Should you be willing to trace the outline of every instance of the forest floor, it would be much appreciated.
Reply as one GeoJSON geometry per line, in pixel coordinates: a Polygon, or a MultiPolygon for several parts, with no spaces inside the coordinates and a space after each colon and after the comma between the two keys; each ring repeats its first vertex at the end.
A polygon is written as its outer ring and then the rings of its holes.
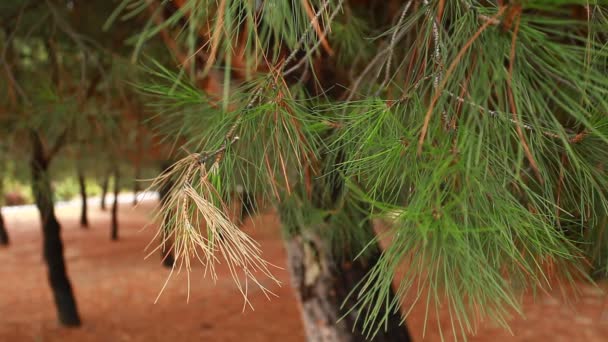
{"type": "MultiPolygon", "coordinates": [[[[174,275],[158,302],[154,302],[170,271],[161,266],[158,252],[146,260],[144,249],[156,232],[154,225],[142,230],[153,216],[154,201],[147,201],[134,208],[125,202],[120,209],[120,242],[109,241],[109,212],[101,212],[96,205],[90,211],[90,228],[82,229],[78,226],[79,209],[77,205],[60,206],[56,211],[62,226],[68,267],[84,325],[77,329],[62,328],[57,325],[52,296],[46,280],[46,273],[41,254],[41,237],[37,212],[33,208],[5,211],[5,217],[12,243],[9,248],[0,248],[0,341],[195,341],[304,341],[297,303],[290,287],[287,270],[276,270],[277,278],[283,282],[282,288],[265,283],[278,297],[268,301],[261,292],[250,289],[249,297],[256,311],[243,310],[243,301],[224,266],[218,268],[219,278],[215,285],[198,270],[192,273],[190,297],[187,304],[187,282],[184,274],[174,275]]],[[[576,301],[565,301],[558,290],[534,298],[529,293],[522,297],[525,318],[515,316],[510,323],[513,335],[488,322],[481,325],[470,341],[608,341],[608,285],[580,284],[581,292],[576,301]]],[[[266,213],[246,222],[243,228],[261,244],[266,258],[277,266],[285,267],[285,255],[276,218],[272,213],[266,213]]],[[[449,329],[449,312],[443,309],[438,320],[430,313],[425,330],[425,302],[415,307],[407,321],[415,341],[441,341],[438,327],[440,322],[444,329],[449,329]]],[[[451,340],[447,332],[444,337],[451,340]]]]}

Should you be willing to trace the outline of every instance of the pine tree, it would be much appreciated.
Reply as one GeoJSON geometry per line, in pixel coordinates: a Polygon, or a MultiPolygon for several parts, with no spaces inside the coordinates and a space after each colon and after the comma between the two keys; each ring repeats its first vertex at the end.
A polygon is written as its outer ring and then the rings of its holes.
{"type": "Polygon", "coordinates": [[[0,246],[8,246],[10,242],[9,236],[6,229],[4,218],[2,213],[0,211],[0,246]]]}
{"type": "Polygon", "coordinates": [[[87,198],[86,181],[84,171],[81,165],[77,165],[77,175],[79,186],[81,201],[81,211],[80,224],[82,228],[88,228],[89,224],[88,217],[88,205],[87,198]]]}
{"type": "Polygon", "coordinates": [[[119,202],[118,198],[120,189],[120,170],[119,165],[114,165],[113,170],[113,191],[114,197],[111,212],[111,241],[117,241],[119,237],[118,236],[118,230],[119,226],[118,221],[118,216],[119,202]]]}
{"type": "MultiPolygon", "coordinates": [[[[5,204],[4,195],[5,197],[4,188],[4,183],[6,174],[7,150],[7,145],[0,143],[0,197],[0,208],[5,204]]],[[[1,209],[0,212],[0,246],[9,246],[10,240],[6,227],[3,215],[1,209]]]]}
{"type": "Polygon", "coordinates": [[[109,184],[110,176],[110,172],[105,172],[102,177],[102,181],[100,186],[101,188],[100,209],[103,211],[107,210],[106,209],[106,200],[109,184]]]}
{"type": "MultiPolygon", "coordinates": [[[[32,193],[40,215],[44,258],[47,268],[48,278],[55,302],[60,323],[66,326],[79,326],[81,321],[64,257],[64,246],[61,236],[61,226],[54,209],[55,196],[51,183],[53,162],[67,150],[77,151],[73,155],[80,155],[87,147],[80,134],[93,140],[101,140],[107,131],[115,131],[116,121],[111,105],[110,88],[114,75],[107,66],[114,57],[102,48],[101,24],[95,25],[93,20],[80,22],[72,2],[53,1],[10,0],[0,3],[0,23],[3,29],[0,37],[1,65],[6,82],[0,82],[0,112],[3,127],[10,127],[11,133],[2,136],[2,143],[10,143],[15,162],[27,163],[30,169],[32,193]]],[[[105,5],[108,10],[108,2],[95,2],[96,6],[105,5]]]]}
{"type": "MultiPolygon", "coordinates": [[[[129,0],[120,2],[116,15],[147,17],[144,32],[133,38],[135,59],[147,39],[159,34],[180,67],[177,73],[159,63],[149,66],[151,78],[140,87],[155,98],[166,135],[188,140],[184,149],[191,152],[157,180],[176,182],[161,214],[166,218],[163,228],[176,241],[175,256],[186,260],[201,248],[205,267],[212,267],[214,252],[233,252],[228,261],[253,280],[254,270],[268,271],[259,251],[228,222],[223,211],[237,183],[280,209],[294,278],[305,283],[297,287],[307,321],[320,323],[305,307],[310,295],[327,304],[324,314],[335,310],[321,324],[335,340],[350,340],[356,337],[338,337],[351,322],[367,336],[377,336],[394,322],[406,294],[411,293],[433,313],[445,302],[453,320],[447,329],[458,336],[474,332],[480,318],[488,316],[505,325],[507,308],[519,310],[516,294],[519,288],[549,288],[556,279],[568,282],[590,274],[584,260],[602,254],[592,250],[603,247],[597,236],[606,228],[608,128],[606,81],[608,20],[606,1],[495,0],[313,1],[180,0],[169,3],[150,1],[138,8],[129,0]],[[338,261],[342,258],[367,265],[357,280],[330,276],[331,272],[345,276],[350,272],[338,261]],[[375,237],[366,221],[378,217],[390,222],[390,228],[375,237]],[[365,258],[375,250],[378,236],[391,241],[379,255],[365,258]],[[308,287],[309,274],[315,275],[329,290],[308,287]],[[347,312],[339,309],[342,293],[350,293],[347,312]],[[392,284],[403,265],[409,270],[398,278],[399,285],[393,294],[392,284]],[[206,227],[195,225],[204,218],[206,227]]],[[[308,328],[309,339],[322,339],[308,328]]]]}
{"type": "MultiPolygon", "coordinates": [[[[21,139],[31,141],[32,186],[41,213],[50,278],[64,324],[77,324],[79,319],[63,261],[60,228],[54,214],[48,166],[57,152],[73,138],[72,127],[87,113],[101,114],[85,105],[86,93],[72,98],[61,96],[94,80],[80,71],[103,68],[103,63],[83,62],[73,50],[92,57],[92,45],[112,46],[140,25],[139,33],[125,41],[132,44],[132,60],[147,68],[147,77],[136,82],[157,115],[150,121],[167,142],[180,146],[185,155],[157,179],[155,185],[171,187],[161,206],[161,242],[170,241],[174,267],[192,268],[191,259],[196,256],[213,276],[216,261],[223,256],[243,294],[253,284],[270,296],[275,273],[259,246],[228,217],[228,208],[242,197],[236,189],[244,188],[257,207],[270,202],[281,218],[291,270],[309,340],[348,341],[374,337],[379,340],[408,340],[406,328],[398,326],[413,304],[402,302],[408,295],[425,304],[430,314],[446,308],[452,320],[444,332],[465,336],[474,332],[480,320],[488,316],[506,327],[509,310],[520,311],[516,293],[522,289],[545,289],[557,284],[571,286],[576,279],[607,274],[605,245],[608,179],[604,165],[608,157],[607,70],[608,2],[601,0],[395,0],[383,1],[361,0],[120,0],[102,31],[96,15],[109,6],[107,1],[71,2],[79,16],[70,16],[64,2],[13,0],[1,3],[3,56],[7,82],[3,84],[2,113],[14,118],[24,117],[21,139]],[[371,223],[377,219],[388,222],[388,228],[376,231],[371,223]],[[174,58],[157,48],[160,40],[174,58]]],[[[136,69],[135,64],[112,63],[110,75],[102,74],[106,87],[120,89],[114,81],[117,68],[136,69]]]]}

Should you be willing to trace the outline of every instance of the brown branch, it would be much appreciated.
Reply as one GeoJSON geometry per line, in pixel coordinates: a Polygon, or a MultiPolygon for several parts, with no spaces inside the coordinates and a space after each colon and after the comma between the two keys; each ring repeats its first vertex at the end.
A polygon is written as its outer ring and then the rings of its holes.
{"type": "Polygon", "coordinates": [[[589,134],[590,133],[586,130],[581,131],[583,132],[577,133],[573,138],[572,136],[569,140],[569,142],[574,144],[579,143],[585,139],[589,134]]]}
{"type": "Polygon", "coordinates": [[[320,26],[319,21],[314,12],[308,0],[301,0],[302,5],[305,9],[306,13],[311,21],[311,22],[321,42],[321,44],[325,50],[330,56],[334,56],[334,52],[326,38],[326,37],[323,33],[323,31],[320,26]]]}
{"type": "MultiPolygon", "coordinates": [[[[319,40],[313,47],[295,66],[288,70],[284,71],[288,65],[296,56],[300,48],[311,30],[314,29],[314,22],[311,23],[302,35],[300,39],[297,43],[290,55],[286,58],[282,65],[279,69],[279,74],[283,74],[283,76],[286,76],[297,69],[308,57],[312,51],[316,50],[320,43],[321,45],[322,40],[319,40]]],[[[336,9],[331,15],[328,23],[324,31],[320,37],[320,39],[324,38],[329,31],[331,26],[331,22],[337,14],[341,8],[345,0],[338,0],[339,2],[336,9]]],[[[325,13],[329,5],[329,0],[325,0],[322,5],[321,8],[314,18],[314,19],[318,20],[323,13],[325,13]]]]}
{"type": "Polygon", "coordinates": [[[54,157],[65,145],[67,141],[68,135],[69,132],[71,127],[67,127],[69,128],[65,128],[59,137],[55,142],[55,143],[51,148],[46,154],[46,159],[49,161],[53,159],[54,157]]]}
{"type": "Polygon", "coordinates": [[[211,46],[211,51],[208,59],[203,70],[203,74],[207,74],[211,68],[216,59],[219,46],[219,42],[221,35],[224,30],[222,27],[224,24],[224,17],[226,4],[226,0],[221,0],[218,10],[216,15],[217,19],[211,40],[210,42],[211,46]]]}
{"type": "MultiPolygon", "coordinates": [[[[27,96],[21,87],[11,69],[11,66],[8,61],[8,55],[13,56],[13,51],[12,44],[16,33],[16,29],[11,30],[11,28],[4,26],[3,28],[5,32],[6,38],[5,44],[3,48],[1,59],[3,65],[6,73],[6,77],[8,81],[9,87],[9,96],[11,96],[11,101],[13,105],[17,105],[17,99],[14,95],[14,90],[20,96],[24,103],[29,104],[29,100],[27,96]]],[[[20,24],[22,17],[23,13],[25,9],[21,8],[17,17],[17,21],[14,26],[16,27],[20,24]]]]}
{"type": "MultiPolygon", "coordinates": [[[[222,146],[215,155],[216,155],[215,162],[217,165],[223,159],[224,153],[227,148],[229,143],[231,144],[238,140],[238,136],[235,136],[236,130],[240,124],[242,116],[240,114],[236,120],[230,128],[225,137],[225,141],[222,146]]],[[[256,104],[262,93],[262,87],[259,87],[256,91],[244,110],[245,111],[249,110],[256,104]]]]}
{"type": "MultiPolygon", "coordinates": [[[[180,65],[187,65],[187,56],[182,52],[177,43],[170,35],[165,28],[160,30],[162,40],[167,47],[173,54],[177,58],[180,65]]],[[[148,0],[149,5],[148,9],[152,18],[156,24],[160,26],[164,24],[165,19],[162,13],[162,10],[155,1],[148,0]]]]}

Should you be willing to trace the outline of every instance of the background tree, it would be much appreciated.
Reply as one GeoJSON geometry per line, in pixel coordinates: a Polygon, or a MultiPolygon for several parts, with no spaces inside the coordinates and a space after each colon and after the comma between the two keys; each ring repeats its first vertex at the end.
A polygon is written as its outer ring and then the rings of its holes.
{"type": "Polygon", "coordinates": [[[82,228],[88,228],[89,224],[88,217],[88,208],[86,184],[85,176],[84,172],[83,167],[79,162],[77,168],[77,176],[79,185],[81,200],[81,211],[80,224],[82,228]]]}
{"type": "Polygon", "coordinates": [[[4,218],[1,212],[0,213],[0,246],[8,246],[10,241],[6,228],[4,220],[4,218]]]}
{"type": "Polygon", "coordinates": [[[100,209],[104,211],[106,210],[106,199],[109,185],[110,177],[110,172],[104,172],[102,176],[101,175],[102,178],[100,186],[101,190],[100,209]]]}
{"type": "MultiPolygon", "coordinates": [[[[7,158],[7,147],[0,142],[0,204],[0,208],[5,204],[4,197],[5,196],[4,189],[4,181],[6,174],[6,161],[3,159],[7,158]]],[[[0,209],[0,246],[9,246],[10,240],[5,224],[4,218],[2,213],[0,209]]]]}
{"type": "MultiPolygon", "coordinates": [[[[0,211],[0,246],[8,246],[10,241],[9,236],[8,238],[8,233],[6,230],[6,226],[4,222],[4,216],[2,215],[2,211],[0,211]]],[[[3,188],[4,178],[0,176],[0,190],[2,190],[3,188]]],[[[0,198],[0,205],[1,207],[4,203],[4,202],[3,198],[0,198]]],[[[0,196],[4,196],[4,192],[0,191],[0,196]]]]}
{"type": "MultiPolygon", "coordinates": [[[[107,111],[110,98],[99,95],[111,76],[105,60],[113,58],[103,46],[109,40],[104,40],[100,24],[92,28],[94,21],[79,19],[82,14],[74,2],[16,0],[2,3],[0,7],[1,22],[4,34],[1,47],[3,76],[7,81],[1,100],[3,121],[13,127],[15,133],[10,136],[14,141],[15,155],[29,155],[32,192],[40,214],[43,236],[43,252],[60,322],[67,326],[77,326],[81,323],[63,255],[64,246],[60,235],[61,227],[55,215],[54,205],[55,197],[51,181],[51,163],[69,147],[82,147],[80,133],[87,132],[93,135],[100,124],[112,121],[112,113],[107,111]]],[[[88,8],[98,10],[104,6],[109,16],[111,6],[106,2],[96,2],[88,8]]]]}
{"type": "Polygon", "coordinates": [[[111,213],[111,240],[116,241],[118,240],[118,214],[119,202],[120,180],[120,172],[119,165],[115,164],[113,168],[113,192],[114,196],[111,213]]]}

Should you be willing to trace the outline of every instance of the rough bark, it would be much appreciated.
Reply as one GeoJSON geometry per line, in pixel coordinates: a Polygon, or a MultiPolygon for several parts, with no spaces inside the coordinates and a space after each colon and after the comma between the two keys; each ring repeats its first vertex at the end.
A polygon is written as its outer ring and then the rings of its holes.
{"type": "MultiPolygon", "coordinates": [[[[365,258],[350,260],[335,256],[332,250],[318,233],[314,226],[303,230],[299,235],[293,236],[285,242],[288,256],[288,265],[291,275],[292,283],[300,303],[304,326],[308,342],[362,342],[368,340],[361,330],[361,321],[356,325],[357,312],[354,310],[345,316],[346,312],[355,305],[355,300],[350,298],[345,302],[349,294],[359,283],[377,262],[380,255],[380,250],[376,245],[374,250],[367,254],[365,258]]],[[[401,323],[401,317],[399,313],[393,313],[388,318],[385,328],[379,331],[372,341],[385,342],[406,342],[411,341],[407,327],[401,323]]],[[[394,300],[394,294],[392,289],[388,300],[394,300]]],[[[380,312],[377,316],[381,317],[386,313],[380,312]]],[[[328,230],[332,227],[323,227],[328,230]]]]}
{"type": "Polygon", "coordinates": [[[107,207],[106,206],[106,198],[109,186],[110,172],[106,172],[102,181],[101,186],[101,191],[100,210],[105,211],[107,207]]]}
{"type": "MultiPolygon", "coordinates": [[[[168,268],[172,268],[175,262],[172,250],[172,240],[168,239],[165,231],[164,230],[161,239],[162,246],[161,249],[161,258],[163,266],[168,268]]],[[[167,201],[170,190],[174,183],[170,180],[162,184],[162,185],[159,189],[159,195],[161,206],[167,201]]],[[[171,166],[170,162],[166,162],[161,165],[161,173],[168,171],[171,166]]]]}
{"type": "Polygon", "coordinates": [[[114,199],[112,207],[111,216],[112,214],[111,221],[111,240],[116,241],[118,240],[118,211],[119,203],[118,205],[119,187],[119,169],[116,165],[113,172],[114,176],[114,199]]]}
{"type": "Polygon", "coordinates": [[[71,285],[67,273],[63,251],[63,245],[60,233],[61,227],[55,215],[52,189],[48,173],[49,159],[45,154],[42,142],[36,132],[31,132],[32,148],[31,170],[32,174],[32,188],[36,204],[40,214],[43,233],[43,249],[44,259],[48,268],[48,278],[53,294],[57,309],[59,320],[64,326],[79,326],[81,323],[71,285]]]}
{"type": "Polygon", "coordinates": [[[5,222],[1,210],[0,212],[0,246],[8,246],[10,242],[10,240],[5,226],[5,222]]]}
{"type": "Polygon", "coordinates": [[[80,224],[82,228],[86,228],[89,226],[88,221],[87,195],[86,187],[86,183],[84,173],[81,166],[79,165],[77,170],[81,199],[81,211],[80,224]]]}
{"type": "MultiPolygon", "coordinates": [[[[289,269],[293,286],[300,304],[303,322],[308,341],[321,342],[363,342],[370,338],[362,330],[362,317],[356,318],[360,314],[356,308],[356,296],[349,296],[377,263],[381,254],[381,248],[378,244],[366,245],[376,238],[372,223],[368,216],[363,203],[355,203],[353,198],[345,197],[343,183],[337,174],[313,181],[311,204],[325,214],[324,218],[311,221],[307,223],[291,219],[290,208],[283,206],[279,207],[282,221],[289,233],[286,243],[289,269]],[[336,234],[341,231],[345,234],[356,234],[349,238],[341,238],[340,241],[331,240],[329,232],[336,234]],[[364,255],[356,256],[365,248],[364,255]]],[[[384,342],[407,342],[411,341],[407,327],[402,321],[400,312],[387,313],[383,309],[376,313],[378,317],[388,317],[381,328],[375,335],[373,341],[384,342]]],[[[392,288],[387,299],[390,303],[396,299],[392,288]]],[[[311,208],[304,210],[316,210],[311,208]]]]}

